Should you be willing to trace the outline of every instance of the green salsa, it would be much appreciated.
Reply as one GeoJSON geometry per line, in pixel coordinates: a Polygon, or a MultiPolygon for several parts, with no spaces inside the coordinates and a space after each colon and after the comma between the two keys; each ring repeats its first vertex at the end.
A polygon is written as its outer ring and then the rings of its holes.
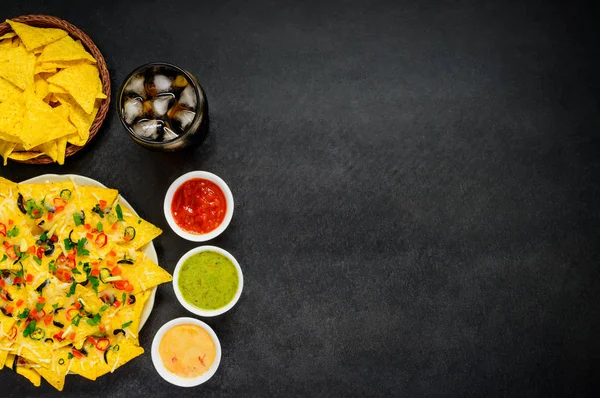
{"type": "Polygon", "coordinates": [[[222,308],[232,301],[238,289],[239,283],[239,278],[237,270],[234,264],[226,257],[216,252],[210,251],[205,251],[193,255],[184,262],[181,268],[178,279],[178,286],[185,301],[200,309],[211,310],[222,308]]]}

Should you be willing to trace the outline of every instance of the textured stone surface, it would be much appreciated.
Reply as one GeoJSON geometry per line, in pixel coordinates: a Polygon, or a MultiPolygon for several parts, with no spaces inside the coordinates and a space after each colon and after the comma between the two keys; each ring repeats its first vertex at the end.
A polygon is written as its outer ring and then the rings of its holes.
{"type": "MultiPolygon", "coordinates": [[[[177,154],[152,153],[130,141],[112,108],[103,129],[89,147],[67,161],[65,167],[10,164],[0,174],[18,181],[44,173],[80,173],[119,189],[142,215],[166,231],[155,243],[163,266],[171,272],[180,256],[194,245],[171,233],[162,214],[162,199],[170,183],[182,173],[198,169],[215,172],[229,183],[237,203],[230,229],[212,243],[234,253],[245,271],[246,289],[234,312],[211,322],[223,344],[223,361],[214,379],[199,388],[182,390],[163,381],[154,370],[149,353],[94,383],[70,376],[63,396],[336,396],[369,395],[435,396],[515,396],[590,395],[598,387],[600,271],[600,141],[597,14],[590,9],[533,2],[447,1],[351,1],[263,1],[195,2],[189,5],[171,2],[15,2],[1,6],[3,17],[39,12],[63,17],[88,33],[105,55],[116,92],[124,77],[138,65],[152,61],[169,61],[190,70],[204,86],[210,102],[211,133],[202,147],[177,154]]],[[[162,286],[140,341],[148,351],[157,328],[174,317],[189,315],[176,301],[171,286],[162,286]]],[[[56,395],[47,384],[36,390],[17,374],[1,371],[2,396],[56,395]]]]}

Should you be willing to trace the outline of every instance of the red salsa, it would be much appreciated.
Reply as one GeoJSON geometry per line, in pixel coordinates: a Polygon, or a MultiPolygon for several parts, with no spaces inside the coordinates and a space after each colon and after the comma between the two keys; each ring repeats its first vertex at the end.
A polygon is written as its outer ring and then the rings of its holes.
{"type": "Polygon", "coordinates": [[[177,189],[174,195],[171,206],[171,212],[177,225],[189,233],[196,234],[204,234],[212,231],[218,227],[224,220],[227,209],[227,205],[224,193],[219,186],[209,180],[197,178],[185,182],[177,189]]]}

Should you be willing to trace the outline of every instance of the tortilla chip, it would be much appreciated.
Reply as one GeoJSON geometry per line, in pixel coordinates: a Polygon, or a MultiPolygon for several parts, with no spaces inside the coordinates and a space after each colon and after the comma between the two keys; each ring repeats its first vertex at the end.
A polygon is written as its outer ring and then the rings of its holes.
{"type": "Polygon", "coordinates": [[[97,68],[93,65],[79,65],[73,67],[67,68],[60,71],[55,75],[47,80],[50,83],[55,84],[65,89],[71,95],[87,114],[92,113],[96,99],[99,77],[97,68]]]}
{"type": "Polygon", "coordinates": [[[5,34],[1,36],[0,35],[0,40],[2,40],[12,38],[16,36],[16,33],[14,32],[9,32],[5,34]]]}
{"type": "Polygon", "coordinates": [[[56,371],[54,371],[50,368],[45,368],[41,367],[36,370],[48,383],[54,387],[59,391],[63,391],[65,380],[65,373],[61,374],[56,371]]]}
{"type": "Polygon", "coordinates": [[[114,351],[112,350],[107,353],[107,358],[108,364],[101,362],[96,367],[96,377],[99,377],[109,372],[111,372],[128,362],[140,355],[144,353],[144,349],[136,345],[131,340],[122,340],[118,343],[119,347],[119,351],[114,351]]]}
{"type": "Polygon", "coordinates": [[[9,157],[14,150],[17,144],[13,142],[9,142],[1,140],[0,141],[0,155],[3,159],[3,164],[7,166],[7,161],[9,157]]]}
{"type": "Polygon", "coordinates": [[[30,26],[22,23],[6,20],[6,21],[20,38],[27,49],[30,51],[54,42],[68,35],[68,33],[62,29],[50,28],[39,28],[30,26]]]}
{"type": "Polygon", "coordinates": [[[131,248],[137,250],[144,246],[162,233],[161,229],[137,216],[131,215],[132,216],[127,215],[128,211],[123,209],[125,223],[119,223],[120,225],[117,231],[124,233],[125,228],[128,226],[132,226],[136,231],[134,239],[128,242],[123,241],[119,242],[122,247],[131,248]]]}
{"type": "Polygon", "coordinates": [[[35,66],[35,55],[30,53],[22,46],[6,50],[6,59],[0,60],[0,77],[4,78],[18,87],[23,90],[34,84],[33,78],[35,66]]]}
{"type": "Polygon", "coordinates": [[[25,91],[25,99],[26,109],[21,133],[24,143],[24,147],[28,149],[46,142],[60,138],[73,133],[76,131],[75,127],[68,122],[57,115],[51,107],[40,99],[31,91],[25,91]]]}
{"type": "Polygon", "coordinates": [[[94,187],[84,186],[78,186],[76,190],[77,192],[79,203],[86,213],[86,214],[95,215],[91,210],[99,203],[99,200],[103,200],[106,201],[108,207],[112,206],[113,202],[117,199],[118,191],[113,189],[105,188],[94,187]]]}
{"type": "Polygon", "coordinates": [[[67,94],[67,91],[63,88],[54,84],[50,83],[49,85],[48,83],[48,91],[51,93],[56,93],[67,94]]]}
{"type": "Polygon", "coordinates": [[[2,102],[10,100],[16,96],[22,96],[22,91],[17,87],[13,84],[5,79],[0,77],[0,102],[2,102]]]}
{"type": "Polygon", "coordinates": [[[39,58],[39,62],[42,63],[64,61],[69,61],[86,60],[95,64],[96,62],[92,55],[87,52],[84,48],[76,43],[71,37],[67,35],[56,41],[46,46],[39,58]]]}
{"type": "Polygon", "coordinates": [[[98,109],[95,104],[92,114],[87,114],[76,102],[70,94],[56,94],[62,104],[68,104],[69,110],[69,119],[76,128],[80,139],[76,141],[81,145],[85,144],[89,138],[90,129],[98,109]]]}
{"type": "Polygon", "coordinates": [[[40,374],[33,369],[17,365],[16,372],[21,375],[28,379],[34,386],[39,387],[41,383],[41,378],[40,374]]]}
{"type": "Polygon", "coordinates": [[[38,97],[43,100],[47,95],[48,93],[48,84],[45,80],[38,76],[34,76],[34,80],[35,92],[38,97]]]}
{"type": "Polygon", "coordinates": [[[76,60],[74,61],[54,61],[38,62],[35,66],[45,69],[64,69],[70,67],[86,64],[92,64],[86,60],[76,60]]]}
{"type": "Polygon", "coordinates": [[[15,160],[20,161],[24,161],[36,158],[43,155],[43,153],[39,152],[12,152],[9,156],[9,158],[15,160]]]}
{"type": "Polygon", "coordinates": [[[134,295],[149,289],[160,284],[172,281],[172,276],[161,267],[150,260],[140,253],[138,256],[142,261],[137,261],[132,265],[125,265],[121,266],[122,274],[123,278],[128,280],[134,287],[134,295]]]}
{"type": "Polygon", "coordinates": [[[25,106],[21,97],[15,97],[15,99],[13,100],[0,103],[0,139],[17,143],[21,143],[21,121],[23,118],[25,111],[25,106]]]}

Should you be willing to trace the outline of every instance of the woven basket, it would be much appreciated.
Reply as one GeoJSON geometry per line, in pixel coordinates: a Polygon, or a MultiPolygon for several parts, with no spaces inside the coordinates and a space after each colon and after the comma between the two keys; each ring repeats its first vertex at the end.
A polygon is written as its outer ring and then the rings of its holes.
{"type": "MultiPolygon", "coordinates": [[[[68,22],[54,16],[42,15],[26,15],[12,18],[12,20],[33,26],[45,28],[60,28],[67,31],[72,38],[80,40],[84,46],[92,55],[96,59],[104,94],[108,97],[102,101],[99,110],[91,127],[88,141],[84,145],[88,144],[96,134],[100,128],[105,118],[109,108],[111,93],[110,78],[104,57],[91,39],[82,31],[68,22]]],[[[53,163],[52,159],[45,154],[36,158],[19,162],[33,164],[46,164],[53,163]]],[[[83,148],[69,143],[66,148],[66,157],[71,156],[83,148]]],[[[0,23],[0,36],[11,31],[11,27],[6,22],[0,23]]]]}

